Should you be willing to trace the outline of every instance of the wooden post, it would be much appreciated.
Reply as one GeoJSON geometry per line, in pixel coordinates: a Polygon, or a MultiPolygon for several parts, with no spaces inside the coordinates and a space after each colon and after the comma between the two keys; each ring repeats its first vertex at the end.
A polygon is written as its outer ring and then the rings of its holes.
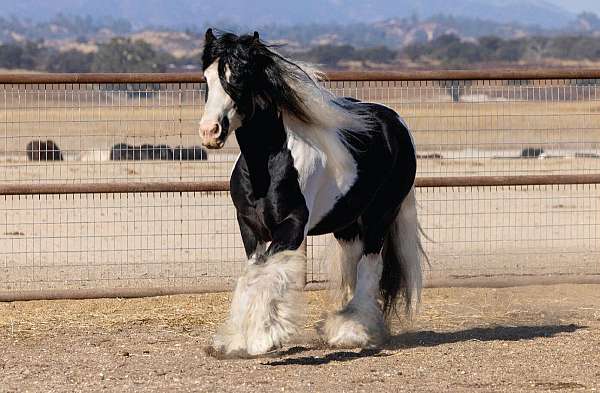
{"type": "Polygon", "coordinates": [[[306,288],[308,270],[308,266],[307,243],[307,238],[305,238],[300,247],[300,250],[304,253],[305,257],[305,272],[302,278],[301,277],[302,282],[299,282],[299,286],[302,288],[306,288]]]}

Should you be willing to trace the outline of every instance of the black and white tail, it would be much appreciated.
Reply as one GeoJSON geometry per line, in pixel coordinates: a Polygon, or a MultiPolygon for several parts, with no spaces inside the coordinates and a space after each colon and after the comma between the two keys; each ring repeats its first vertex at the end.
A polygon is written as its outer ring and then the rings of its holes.
{"type": "Polygon", "coordinates": [[[424,254],[420,238],[420,229],[418,221],[414,186],[402,203],[401,208],[385,239],[383,250],[383,271],[380,283],[380,290],[384,303],[384,313],[387,315],[395,310],[396,300],[400,297],[404,298],[407,314],[415,312],[419,303],[422,289],[422,272],[421,259],[424,254]]]}

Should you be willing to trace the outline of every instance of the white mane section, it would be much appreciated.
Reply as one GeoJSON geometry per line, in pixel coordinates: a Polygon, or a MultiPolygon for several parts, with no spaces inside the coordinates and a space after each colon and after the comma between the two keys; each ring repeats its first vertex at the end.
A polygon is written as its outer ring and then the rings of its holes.
{"type": "Polygon", "coordinates": [[[329,91],[320,85],[319,80],[323,79],[321,73],[310,66],[302,64],[297,68],[290,64],[283,64],[289,72],[288,83],[297,93],[304,105],[310,119],[309,124],[297,118],[291,113],[283,112],[283,119],[287,130],[319,150],[325,155],[327,167],[338,181],[342,183],[345,176],[350,173],[356,173],[356,164],[350,152],[350,147],[343,134],[369,132],[368,120],[348,111],[334,103],[335,96],[329,91]]]}

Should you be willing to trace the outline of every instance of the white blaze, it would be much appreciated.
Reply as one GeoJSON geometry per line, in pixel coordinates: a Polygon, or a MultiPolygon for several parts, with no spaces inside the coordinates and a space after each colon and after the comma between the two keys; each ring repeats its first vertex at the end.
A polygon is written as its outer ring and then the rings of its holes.
{"type": "MultiPolygon", "coordinates": [[[[221,83],[218,70],[218,59],[204,71],[204,75],[208,88],[208,96],[200,123],[200,128],[209,127],[215,124],[220,124],[226,116],[230,123],[230,127],[229,134],[241,126],[241,119],[235,108],[235,104],[232,98],[225,91],[221,83]]],[[[226,78],[228,81],[232,72],[226,66],[226,78]]]]}

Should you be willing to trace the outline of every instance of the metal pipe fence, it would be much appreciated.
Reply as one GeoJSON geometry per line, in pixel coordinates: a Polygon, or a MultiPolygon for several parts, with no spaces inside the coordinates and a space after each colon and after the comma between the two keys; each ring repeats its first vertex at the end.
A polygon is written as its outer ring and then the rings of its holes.
{"type": "MultiPolygon", "coordinates": [[[[209,152],[206,160],[190,160],[175,151],[192,151],[199,144],[196,127],[202,112],[204,84],[200,74],[73,75],[0,75],[0,201],[0,300],[48,297],[130,296],[227,289],[243,268],[244,254],[235,220],[235,213],[226,191],[230,169],[238,151],[233,140],[220,152],[209,152]],[[121,144],[157,153],[142,160],[114,160],[123,150],[121,144]],[[41,148],[28,156],[28,143],[53,141],[63,158],[41,148]]],[[[422,225],[429,239],[424,242],[432,266],[425,266],[428,285],[507,285],[528,282],[596,281],[600,275],[600,189],[598,185],[600,170],[600,70],[488,70],[475,72],[331,73],[326,84],[335,94],[386,104],[399,112],[413,130],[419,156],[418,195],[422,225]]],[[[316,237],[308,240],[307,282],[312,286],[324,282],[329,237],[316,237]]]]}

